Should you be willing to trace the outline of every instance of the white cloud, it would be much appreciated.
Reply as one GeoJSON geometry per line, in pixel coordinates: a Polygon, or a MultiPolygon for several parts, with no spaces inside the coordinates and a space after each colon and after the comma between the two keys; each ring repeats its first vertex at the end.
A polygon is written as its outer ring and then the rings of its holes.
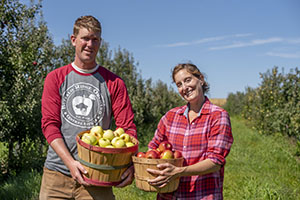
{"type": "Polygon", "coordinates": [[[271,43],[281,42],[284,40],[281,38],[276,37],[272,37],[270,38],[264,39],[260,39],[252,40],[249,42],[239,42],[228,45],[214,47],[210,47],[209,50],[218,50],[234,48],[239,48],[243,47],[254,46],[266,44],[271,43]]]}
{"type": "Polygon", "coordinates": [[[237,37],[246,37],[252,35],[251,33],[244,33],[246,34],[241,34],[229,35],[213,37],[204,38],[202,39],[189,42],[180,42],[168,44],[158,45],[155,46],[157,47],[171,47],[188,46],[195,45],[205,43],[219,41],[224,40],[228,38],[237,37]]]}
{"type": "Polygon", "coordinates": [[[271,56],[285,58],[300,58],[300,52],[290,53],[285,53],[271,52],[267,52],[266,55],[271,56]]]}

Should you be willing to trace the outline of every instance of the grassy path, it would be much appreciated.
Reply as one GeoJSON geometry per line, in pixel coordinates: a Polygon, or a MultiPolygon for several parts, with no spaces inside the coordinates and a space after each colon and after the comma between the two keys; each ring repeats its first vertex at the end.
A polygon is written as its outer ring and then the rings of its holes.
{"type": "MultiPolygon", "coordinates": [[[[237,118],[232,118],[232,126],[234,138],[234,143],[228,157],[225,169],[224,192],[224,199],[227,200],[288,200],[300,200],[300,160],[294,156],[296,152],[296,147],[290,144],[288,140],[281,136],[266,136],[260,135],[256,132],[246,127],[243,121],[237,118]]],[[[39,173],[34,172],[25,174],[17,178],[4,183],[0,183],[0,199],[37,199],[38,190],[41,177],[39,173]]],[[[142,191],[138,189],[133,184],[122,189],[114,188],[114,192],[117,200],[149,200],[156,199],[156,194],[142,191]]]]}
{"type": "Polygon", "coordinates": [[[227,164],[225,168],[224,195],[224,199],[236,200],[245,199],[265,199],[300,200],[300,164],[299,159],[294,156],[296,152],[295,146],[290,143],[288,139],[281,136],[268,136],[260,135],[256,132],[246,127],[243,121],[232,117],[232,126],[234,138],[235,140],[230,153],[227,159],[227,164]]]}

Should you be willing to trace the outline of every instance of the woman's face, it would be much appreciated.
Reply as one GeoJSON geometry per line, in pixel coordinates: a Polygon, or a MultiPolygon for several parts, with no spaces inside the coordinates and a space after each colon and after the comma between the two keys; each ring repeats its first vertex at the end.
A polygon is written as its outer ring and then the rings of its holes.
{"type": "Polygon", "coordinates": [[[198,103],[199,101],[200,100],[204,98],[204,96],[202,88],[202,81],[190,73],[185,69],[182,69],[176,73],[174,77],[175,83],[181,96],[188,102],[193,104],[194,103],[198,103]]]}

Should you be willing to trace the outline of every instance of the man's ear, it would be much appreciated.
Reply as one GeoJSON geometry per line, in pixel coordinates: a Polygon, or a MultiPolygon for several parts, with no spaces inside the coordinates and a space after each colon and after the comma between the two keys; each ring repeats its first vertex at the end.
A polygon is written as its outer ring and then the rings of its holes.
{"type": "Polygon", "coordinates": [[[71,40],[72,45],[75,46],[77,46],[75,44],[76,36],[72,34],[70,38],[71,40]]]}

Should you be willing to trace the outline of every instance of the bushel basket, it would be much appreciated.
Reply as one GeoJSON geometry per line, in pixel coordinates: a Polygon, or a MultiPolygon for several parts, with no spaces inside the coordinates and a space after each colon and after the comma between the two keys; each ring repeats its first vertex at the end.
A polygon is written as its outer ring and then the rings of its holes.
{"type": "Polygon", "coordinates": [[[176,190],[178,190],[177,189],[179,185],[179,179],[181,178],[177,178],[171,181],[165,186],[162,188],[155,187],[151,185],[147,182],[149,179],[153,179],[157,176],[155,176],[147,172],[147,168],[156,169],[158,169],[156,164],[166,163],[170,163],[176,166],[181,167],[183,164],[183,158],[171,159],[157,159],[139,158],[135,156],[131,156],[134,164],[135,174],[135,179],[136,187],[137,187],[142,190],[151,192],[166,193],[172,192],[176,190]]]}
{"type": "Polygon", "coordinates": [[[138,140],[132,137],[130,138],[135,145],[131,147],[117,148],[106,148],[95,146],[90,145],[84,142],[80,139],[83,134],[90,131],[83,131],[76,136],[77,145],[78,153],[78,160],[85,168],[88,172],[83,177],[86,182],[96,186],[100,186],[109,187],[117,185],[121,182],[121,176],[126,169],[132,164],[132,157],[138,150],[138,140]]]}

